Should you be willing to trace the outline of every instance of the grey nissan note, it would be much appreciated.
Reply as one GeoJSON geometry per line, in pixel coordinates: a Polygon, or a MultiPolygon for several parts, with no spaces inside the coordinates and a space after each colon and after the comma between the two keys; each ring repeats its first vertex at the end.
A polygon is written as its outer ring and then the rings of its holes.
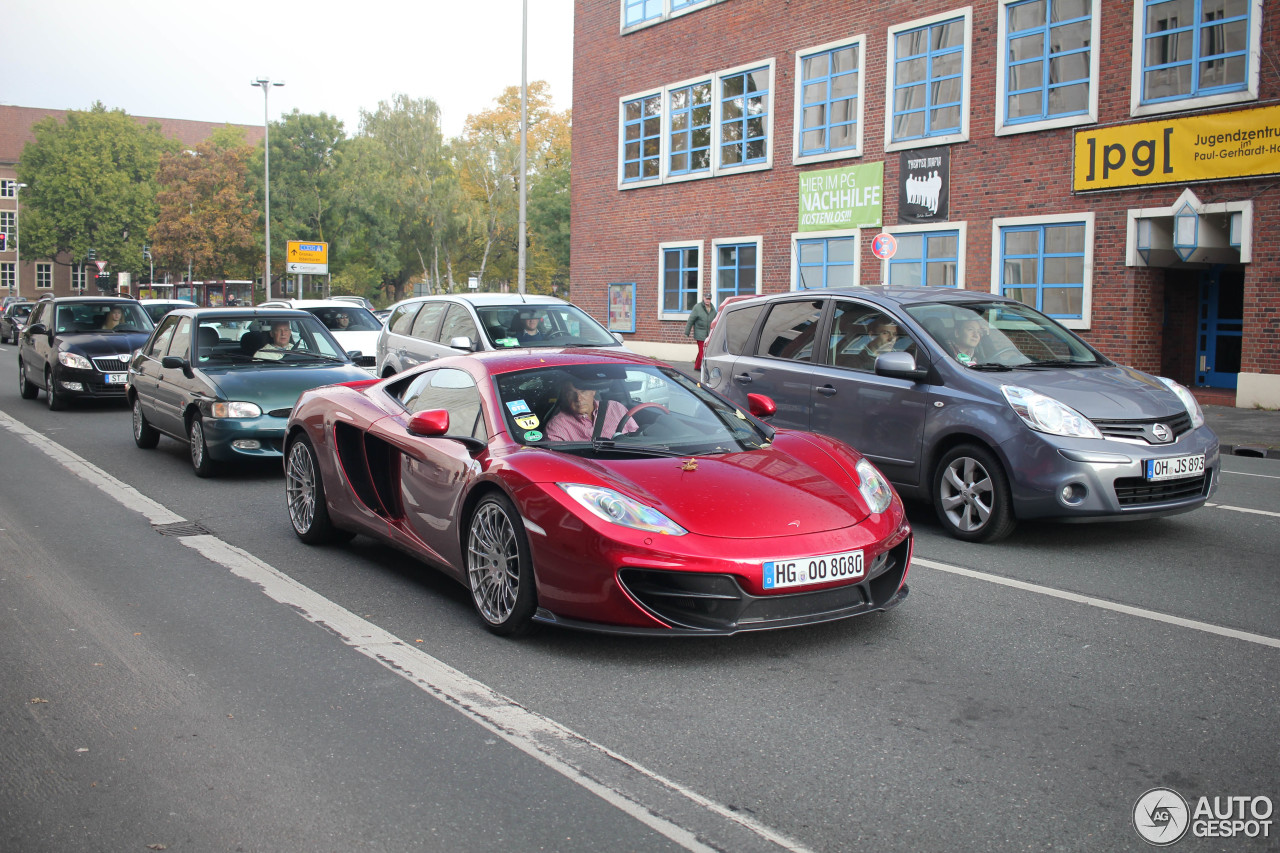
{"type": "Polygon", "coordinates": [[[1087,521],[1145,518],[1177,514],[1203,506],[1218,486],[1219,444],[1190,391],[1175,382],[1115,364],[1061,324],[1020,302],[983,292],[941,288],[864,287],[786,293],[725,304],[708,340],[701,373],[705,384],[746,406],[748,393],[766,396],[777,406],[770,422],[776,427],[814,430],[845,440],[871,459],[903,494],[933,503],[943,527],[957,538],[982,543],[1007,537],[1021,518],[1087,521]]]}

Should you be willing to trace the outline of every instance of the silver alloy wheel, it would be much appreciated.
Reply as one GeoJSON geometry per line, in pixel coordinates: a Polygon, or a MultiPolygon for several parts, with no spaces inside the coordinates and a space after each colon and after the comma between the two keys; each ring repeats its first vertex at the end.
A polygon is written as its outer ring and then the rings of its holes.
{"type": "Polygon", "coordinates": [[[193,466],[199,471],[205,467],[206,444],[204,439],[202,422],[199,417],[194,417],[191,422],[189,429],[190,449],[193,466]]]}
{"type": "Polygon", "coordinates": [[[990,474],[978,460],[968,456],[960,456],[949,463],[942,477],[939,497],[943,511],[956,529],[971,533],[981,530],[990,521],[994,497],[994,489],[990,474]]]}
{"type": "Polygon", "coordinates": [[[311,528],[315,519],[316,503],[316,483],[314,462],[310,450],[304,442],[296,440],[290,448],[286,470],[286,492],[289,515],[295,530],[300,533],[307,533],[311,528]]]}
{"type": "Polygon", "coordinates": [[[143,426],[144,424],[140,401],[135,398],[132,407],[132,415],[133,435],[136,442],[141,441],[143,436],[143,426]]]}
{"type": "Polygon", "coordinates": [[[468,539],[468,576],[474,602],[482,617],[491,624],[500,625],[510,618],[515,608],[520,583],[519,554],[514,526],[502,507],[495,503],[484,503],[478,510],[472,522],[468,539]]]}

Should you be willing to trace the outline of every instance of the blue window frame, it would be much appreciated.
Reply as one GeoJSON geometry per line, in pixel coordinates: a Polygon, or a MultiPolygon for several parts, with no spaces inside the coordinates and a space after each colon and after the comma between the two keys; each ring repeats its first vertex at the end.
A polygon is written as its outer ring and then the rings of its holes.
{"type": "Polygon", "coordinates": [[[1248,87],[1251,0],[1145,0],[1143,11],[1142,74],[1142,104],[1156,103],[1243,90],[1248,87]]]}
{"type": "Polygon", "coordinates": [[[962,17],[899,32],[894,38],[892,141],[897,142],[959,133],[962,129],[962,113],[964,94],[965,21],[962,17]]]}
{"type": "Polygon", "coordinates": [[[628,182],[655,179],[659,178],[661,140],[662,100],[660,95],[655,94],[625,102],[623,109],[623,181],[628,182]]]}
{"type": "Polygon", "coordinates": [[[1006,122],[1015,124],[1086,113],[1090,109],[1092,19],[1091,0],[1025,0],[1006,6],[1006,122]]]}
{"type": "Polygon", "coordinates": [[[1002,227],[1000,236],[1002,278],[1000,285],[1002,294],[1023,302],[1054,318],[1083,319],[1084,273],[1086,226],[1084,222],[1061,223],[1002,227]]]}
{"type": "Polygon", "coordinates": [[[711,167],[712,108],[712,84],[708,81],[669,90],[670,117],[669,152],[669,175],[677,175],[709,171],[711,167]]]}
{"type": "Polygon", "coordinates": [[[733,296],[755,295],[757,291],[758,271],[758,251],[756,243],[743,243],[741,244],[717,244],[716,249],[716,275],[715,304],[719,305],[726,298],[733,296]]]}
{"type": "Polygon", "coordinates": [[[699,285],[700,253],[696,246],[663,249],[662,291],[662,313],[688,313],[697,302],[699,294],[699,285]]]}
{"type": "Polygon", "coordinates": [[[766,67],[720,77],[720,166],[731,167],[762,162],[767,158],[769,103],[769,71],[766,67]]]}
{"type": "Polygon", "coordinates": [[[802,290],[835,287],[851,287],[856,285],[856,261],[858,238],[850,237],[821,238],[797,240],[797,290],[802,290]]]}
{"type": "Polygon", "coordinates": [[[896,233],[897,250],[889,263],[889,284],[901,286],[956,286],[958,282],[959,250],[959,231],[935,231],[912,233],[896,233]]]}
{"type": "Polygon", "coordinates": [[[802,156],[856,149],[858,142],[859,100],[861,55],[860,44],[851,44],[805,56],[801,62],[801,131],[800,152],[802,156]]]}
{"type": "Polygon", "coordinates": [[[629,26],[662,17],[664,13],[664,0],[624,0],[624,15],[625,25],[629,26]]]}

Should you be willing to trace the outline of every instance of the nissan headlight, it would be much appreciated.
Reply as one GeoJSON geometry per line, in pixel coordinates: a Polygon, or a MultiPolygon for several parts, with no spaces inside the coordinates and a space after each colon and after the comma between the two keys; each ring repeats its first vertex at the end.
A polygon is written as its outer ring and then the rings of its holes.
{"type": "Polygon", "coordinates": [[[1163,377],[1156,377],[1163,383],[1178,397],[1190,415],[1193,429],[1204,425],[1204,415],[1198,402],[1188,389],[1173,380],[1163,377]]]}
{"type": "Polygon", "coordinates": [[[58,359],[59,363],[66,367],[75,369],[92,370],[93,366],[87,358],[77,353],[63,351],[58,353],[58,359]]]}
{"type": "Polygon", "coordinates": [[[214,418],[255,418],[261,416],[262,410],[258,405],[251,402],[229,401],[213,402],[209,410],[214,418]]]}
{"type": "Polygon", "coordinates": [[[1007,401],[1023,421],[1033,430],[1060,436],[1099,439],[1103,437],[1100,431],[1085,417],[1070,407],[1050,397],[1020,386],[1002,385],[1002,391],[1007,401]]]}
{"type": "Polygon", "coordinates": [[[872,463],[865,459],[861,459],[855,467],[859,480],[859,490],[871,511],[876,514],[884,512],[891,505],[893,493],[888,483],[872,463]]]}
{"type": "Polygon", "coordinates": [[[583,507],[603,520],[638,530],[667,535],[684,535],[687,531],[656,510],[608,488],[575,484],[559,483],[560,487],[583,507]]]}

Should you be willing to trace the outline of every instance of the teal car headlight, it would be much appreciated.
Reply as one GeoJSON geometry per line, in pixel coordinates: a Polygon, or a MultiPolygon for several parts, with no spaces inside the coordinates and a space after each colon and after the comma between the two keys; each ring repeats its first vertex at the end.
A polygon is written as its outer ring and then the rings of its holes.
{"type": "Polygon", "coordinates": [[[209,410],[214,418],[255,418],[261,416],[263,410],[256,404],[251,402],[235,401],[219,401],[212,404],[209,410]]]}
{"type": "Polygon", "coordinates": [[[1007,401],[1023,421],[1032,429],[1050,434],[1071,437],[1102,439],[1102,434],[1088,419],[1070,407],[1050,397],[1020,386],[1002,385],[1001,389],[1007,401]]]}
{"type": "Polygon", "coordinates": [[[1173,380],[1163,377],[1156,377],[1163,383],[1178,397],[1191,417],[1193,429],[1203,426],[1205,422],[1203,412],[1198,402],[1188,389],[1173,380]]]}
{"type": "Polygon", "coordinates": [[[687,531],[656,510],[611,489],[603,487],[564,483],[559,483],[560,488],[586,509],[603,520],[638,530],[667,535],[685,535],[687,531]]]}
{"type": "Polygon", "coordinates": [[[91,362],[85,357],[76,353],[63,351],[58,353],[58,362],[64,366],[69,368],[89,370],[93,369],[91,362]]]}
{"type": "Polygon", "coordinates": [[[893,494],[890,486],[873,464],[862,458],[855,467],[859,480],[859,490],[871,511],[876,514],[884,512],[891,505],[893,494]]]}

